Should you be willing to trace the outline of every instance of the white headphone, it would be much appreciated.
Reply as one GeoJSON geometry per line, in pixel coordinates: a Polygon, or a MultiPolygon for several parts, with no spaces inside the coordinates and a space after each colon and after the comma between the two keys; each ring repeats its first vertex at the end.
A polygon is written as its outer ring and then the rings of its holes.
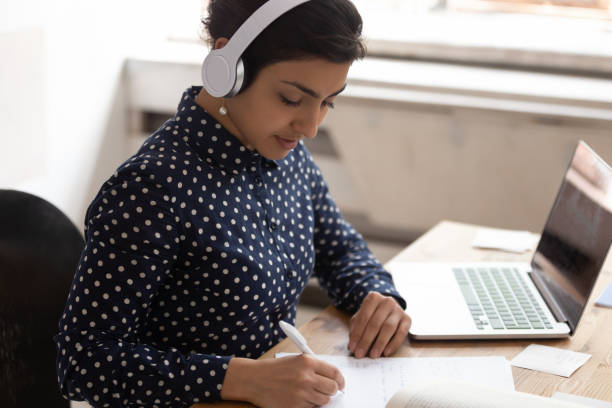
{"type": "Polygon", "coordinates": [[[269,0],[256,10],[236,31],[224,47],[212,50],[206,57],[202,66],[202,78],[204,87],[209,94],[215,97],[230,97],[236,95],[241,89],[244,78],[244,66],[241,58],[242,54],[253,40],[270,24],[283,14],[308,0],[269,0]]]}

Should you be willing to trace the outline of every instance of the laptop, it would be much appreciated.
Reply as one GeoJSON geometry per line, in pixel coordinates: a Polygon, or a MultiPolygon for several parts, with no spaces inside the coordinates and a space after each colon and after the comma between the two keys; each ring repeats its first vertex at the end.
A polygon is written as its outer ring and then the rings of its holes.
{"type": "Polygon", "coordinates": [[[388,266],[397,288],[408,304],[406,311],[412,318],[410,334],[414,339],[492,339],[515,338],[557,338],[571,336],[576,329],[612,242],[612,169],[585,143],[580,140],[574,152],[531,262],[391,262],[388,266]]]}

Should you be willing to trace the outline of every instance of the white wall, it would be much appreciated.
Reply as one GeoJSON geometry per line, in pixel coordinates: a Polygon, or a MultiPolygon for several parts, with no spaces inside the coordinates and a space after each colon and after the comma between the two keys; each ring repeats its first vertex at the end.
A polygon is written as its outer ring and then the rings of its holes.
{"type": "Polygon", "coordinates": [[[10,182],[25,180],[41,172],[44,160],[43,147],[44,116],[42,99],[43,79],[43,30],[39,27],[22,27],[9,31],[0,31],[0,53],[3,61],[0,65],[0,133],[0,186],[10,182]],[[17,152],[19,159],[15,157],[17,152]]]}
{"type": "Polygon", "coordinates": [[[0,188],[14,188],[31,192],[46,198],[64,211],[80,228],[86,207],[100,185],[124,158],[123,148],[125,127],[121,78],[123,63],[127,55],[167,36],[188,13],[193,22],[193,31],[197,31],[199,18],[199,0],[159,1],[133,0],[129,1],[111,0],[100,2],[77,0],[28,0],[19,2],[3,0],[0,4],[0,50],[2,57],[0,75],[0,188]]]}
{"type": "Polygon", "coordinates": [[[0,53],[2,61],[0,65],[0,164],[0,186],[15,180],[24,180],[40,172],[44,159],[42,146],[44,126],[44,114],[42,97],[43,81],[43,0],[29,0],[17,2],[10,2],[5,0],[0,3],[0,53]],[[19,160],[14,157],[19,154],[19,160]]]}

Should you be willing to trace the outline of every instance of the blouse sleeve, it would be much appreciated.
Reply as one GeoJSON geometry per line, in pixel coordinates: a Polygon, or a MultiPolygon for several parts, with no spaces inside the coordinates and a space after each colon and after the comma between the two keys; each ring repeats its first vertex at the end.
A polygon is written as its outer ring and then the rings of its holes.
{"type": "Polygon", "coordinates": [[[72,400],[86,400],[93,406],[117,407],[132,406],[188,406],[200,401],[220,400],[220,392],[230,358],[199,354],[184,355],[175,348],[160,349],[139,341],[152,304],[159,289],[169,278],[180,247],[182,226],[172,204],[172,197],[144,164],[132,164],[116,175],[105,185],[89,208],[86,217],[86,243],[60,323],[59,332],[54,338],[58,351],[56,368],[62,394],[72,400]]]}
{"type": "Polygon", "coordinates": [[[315,275],[332,300],[335,306],[350,313],[356,312],[367,294],[373,291],[394,297],[403,308],[407,307],[405,301],[399,294],[394,286],[391,275],[385,270],[369,249],[363,238],[343,217],[331,196],[327,184],[323,178],[319,169],[313,161],[315,176],[311,182],[311,188],[315,221],[314,236],[314,242],[316,258],[315,265],[315,275]]]}

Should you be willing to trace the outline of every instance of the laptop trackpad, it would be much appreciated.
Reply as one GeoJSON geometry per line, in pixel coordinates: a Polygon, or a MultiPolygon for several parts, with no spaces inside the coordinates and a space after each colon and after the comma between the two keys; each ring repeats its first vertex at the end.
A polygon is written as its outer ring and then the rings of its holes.
{"type": "Polygon", "coordinates": [[[452,271],[448,268],[424,264],[411,264],[409,270],[402,270],[391,268],[396,286],[407,303],[406,311],[412,318],[411,334],[415,335],[461,333],[473,332],[476,328],[472,317],[452,271]]]}

